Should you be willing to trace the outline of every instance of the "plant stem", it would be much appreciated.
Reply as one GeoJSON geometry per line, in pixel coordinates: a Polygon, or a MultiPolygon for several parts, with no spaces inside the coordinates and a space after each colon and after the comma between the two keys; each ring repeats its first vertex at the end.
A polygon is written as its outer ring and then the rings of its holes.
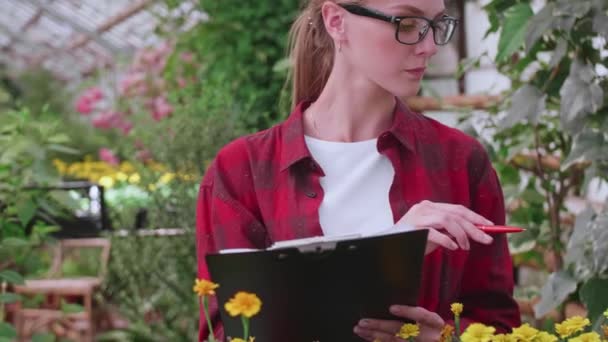
{"type": "Polygon", "coordinates": [[[459,339],[461,334],[460,327],[460,317],[457,315],[456,314],[454,322],[456,334],[456,335],[459,339]]]}
{"type": "Polygon", "coordinates": [[[243,315],[241,316],[244,332],[244,338],[243,336],[244,341],[248,341],[249,335],[249,319],[243,315]]]}
{"type": "MultiPolygon", "coordinates": [[[[0,301],[0,323],[3,323],[4,321],[4,314],[5,306],[3,301],[0,301]]],[[[5,281],[1,281],[3,282],[0,285],[0,294],[3,295],[6,293],[7,284],[5,281]]]]}
{"type": "MultiPolygon", "coordinates": [[[[202,299],[202,304],[209,331],[209,342],[215,342],[214,332],[210,318],[209,313],[209,309],[208,296],[203,296],[202,299]]],[[[199,302],[201,300],[200,296],[199,298],[199,302]]]]}

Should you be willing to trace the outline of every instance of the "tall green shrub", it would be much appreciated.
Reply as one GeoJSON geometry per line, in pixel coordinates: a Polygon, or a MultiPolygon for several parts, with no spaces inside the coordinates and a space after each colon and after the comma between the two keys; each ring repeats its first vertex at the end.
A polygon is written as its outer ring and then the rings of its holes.
{"type": "Polygon", "coordinates": [[[265,128],[287,115],[288,108],[279,108],[279,103],[287,74],[273,70],[276,64],[285,57],[289,29],[296,16],[300,1],[289,0],[259,1],[248,3],[235,0],[208,1],[200,0],[200,9],[209,16],[209,20],[200,24],[179,39],[178,50],[192,51],[202,63],[202,72],[199,79],[202,90],[227,84],[233,96],[232,101],[242,108],[238,119],[243,122],[248,130],[257,130],[265,128]]]}
{"type": "Polygon", "coordinates": [[[529,227],[528,231],[511,240],[519,252],[540,252],[548,260],[552,260],[549,279],[541,291],[541,300],[535,308],[536,315],[540,317],[573,297],[579,297],[588,309],[592,318],[597,318],[608,303],[608,225],[606,204],[594,211],[587,203],[588,210],[577,217],[575,225],[567,221],[574,215],[565,205],[569,197],[585,197],[590,179],[608,180],[608,79],[606,69],[608,62],[608,3],[603,0],[547,0],[537,12],[533,11],[530,0],[493,0],[485,8],[492,24],[489,32],[500,32],[498,51],[495,61],[500,71],[512,80],[512,89],[506,93],[506,101],[495,109],[496,116],[492,120],[497,131],[495,138],[496,156],[507,198],[512,200],[511,222],[529,227]]]}

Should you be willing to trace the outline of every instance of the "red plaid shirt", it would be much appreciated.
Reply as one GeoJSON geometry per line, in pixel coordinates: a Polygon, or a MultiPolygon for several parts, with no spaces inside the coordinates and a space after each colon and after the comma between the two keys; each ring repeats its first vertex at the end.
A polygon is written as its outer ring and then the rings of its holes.
{"type": "MultiPolygon", "coordinates": [[[[201,182],[197,214],[198,277],[210,279],[204,260],[205,254],[227,248],[264,248],[277,241],[322,235],[318,212],[324,194],[319,180],[324,174],[306,147],[302,121],[305,103],[298,106],[286,121],[267,130],[238,139],[222,148],[201,182]]],[[[397,104],[391,129],[378,136],[377,149],[391,160],[396,176],[388,194],[395,223],[415,204],[426,200],[464,205],[497,224],[504,224],[505,215],[502,192],[495,172],[483,147],[473,138],[408,109],[402,103],[397,104]]],[[[505,235],[499,235],[489,247],[472,242],[470,251],[450,251],[440,248],[426,257],[419,305],[437,313],[446,320],[451,318],[450,303],[457,302],[464,303],[463,326],[472,321],[483,322],[504,331],[521,323],[518,308],[512,297],[513,284],[512,265],[505,235]]],[[[211,309],[219,337],[223,335],[216,304],[211,309]]],[[[209,335],[201,311],[201,341],[209,335]]]]}

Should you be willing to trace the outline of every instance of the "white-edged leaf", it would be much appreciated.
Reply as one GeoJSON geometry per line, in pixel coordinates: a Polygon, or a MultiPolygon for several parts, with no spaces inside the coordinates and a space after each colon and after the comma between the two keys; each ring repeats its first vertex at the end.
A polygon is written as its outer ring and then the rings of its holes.
{"type": "Polygon", "coordinates": [[[602,158],[606,158],[608,154],[608,141],[606,141],[604,134],[601,132],[587,129],[575,135],[573,139],[573,144],[570,153],[562,164],[560,169],[564,170],[568,169],[573,163],[584,161],[596,161],[602,158]]]}
{"type": "Polygon", "coordinates": [[[568,49],[568,44],[567,40],[563,38],[559,38],[558,43],[552,54],[551,59],[549,63],[549,67],[553,68],[553,67],[557,66],[566,54],[568,49]]]}
{"type": "Polygon", "coordinates": [[[561,304],[562,304],[567,297],[577,289],[577,281],[564,271],[559,271],[551,274],[541,291],[541,299],[534,307],[535,318],[541,318],[561,304]]]}
{"type": "Polygon", "coordinates": [[[550,30],[554,24],[555,18],[553,14],[555,5],[554,3],[549,3],[535,15],[530,22],[527,30],[525,42],[526,42],[526,52],[530,52],[531,48],[542,35],[550,31],[550,30]]]}
{"type": "Polygon", "coordinates": [[[580,60],[575,60],[572,65],[569,74],[560,91],[561,100],[560,111],[560,116],[562,125],[569,133],[574,134],[578,133],[584,127],[585,121],[585,116],[596,111],[603,103],[603,89],[597,84],[593,82],[595,75],[595,71],[590,65],[584,64],[580,60]]]}
{"type": "Polygon", "coordinates": [[[601,35],[606,39],[608,39],[608,16],[604,13],[598,11],[598,12],[595,13],[593,20],[593,30],[597,33],[601,35]]]}
{"type": "Polygon", "coordinates": [[[501,130],[509,128],[521,121],[525,120],[535,124],[538,117],[545,109],[546,105],[546,95],[542,93],[540,89],[532,85],[526,84],[520,88],[513,94],[511,103],[513,103],[506,116],[499,122],[498,127],[501,130]]]}
{"type": "Polygon", "coordinates": [[[590,239],[591,233],[589,225],[594,215],[594,210],[590,207],[589,207],[576,217],[574,228],[573,232],[568,242],[565,256],[564,257],[565,264],[575,264],[585,259],[585,246],[590,239]]]}

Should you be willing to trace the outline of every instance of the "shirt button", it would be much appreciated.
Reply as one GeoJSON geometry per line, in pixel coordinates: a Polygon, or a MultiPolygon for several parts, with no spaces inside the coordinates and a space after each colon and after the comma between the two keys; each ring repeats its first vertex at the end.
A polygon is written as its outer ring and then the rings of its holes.
{"type": "Polygon", "coordinates": [[[307,197],[312,198],[316,198],[317,194],[316,192],[312,191],[308,190],[310,191],[306,191],[306,193],[305,193],[307,197]]]}

